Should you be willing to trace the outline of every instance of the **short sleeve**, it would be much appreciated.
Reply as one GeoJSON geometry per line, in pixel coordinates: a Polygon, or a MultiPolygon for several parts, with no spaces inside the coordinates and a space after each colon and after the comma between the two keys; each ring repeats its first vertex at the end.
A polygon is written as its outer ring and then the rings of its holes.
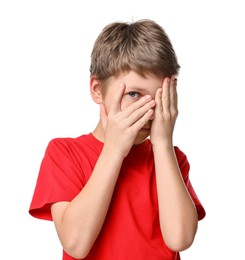
{"type": "Polygon", "coordinates": [[[70,201],[80,192],[84,185],[82,169],[81,171],[72,158],[69,148],[65,140],[60,139],[55,139],[50,142],[47,147],[45,154],[41,163],[39,172],[31,203],[29,210],[29,213],[34,217],[47,220],[52,220],[51,212],[50,207],[52,203],[62,201],[70,201]]]}
{"type": "Polygon", "coordinates": [[[179,166],[184,181],[190,195],[196,207],[196,208],[198,215],[198,220],[200,220],[204,218],[206,214],[205,210],[198,197],[191,183],[189,176],[190,165],[188,161],[187,156],[177,147],[175,147],[175,151],[179,166]]]}

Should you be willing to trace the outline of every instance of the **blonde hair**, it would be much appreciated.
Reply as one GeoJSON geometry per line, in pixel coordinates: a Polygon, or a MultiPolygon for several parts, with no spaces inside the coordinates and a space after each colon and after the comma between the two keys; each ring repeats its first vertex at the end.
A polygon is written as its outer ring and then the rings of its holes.
{"type": "Polygon", "coordinates": [[[152,20],[144,19],[131,23],[115,22],[106,26],[99,35],[94,44],[91,56],[91,65],[90,69],[91,75],[95,76],[98,80],[105,81],[113,76],[115,77],[124,72],[133,71],[143,76],[150,74],[157,77],[163,77],[177,75],[180,67],[178,63],[176,55],[169,38],[162,27],[152,20]]]}

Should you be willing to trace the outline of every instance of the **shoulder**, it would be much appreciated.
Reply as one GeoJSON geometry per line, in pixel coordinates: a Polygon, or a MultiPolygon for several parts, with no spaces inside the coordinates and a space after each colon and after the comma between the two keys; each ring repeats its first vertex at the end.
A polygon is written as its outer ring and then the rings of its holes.
{"type": "Polygon", "coordinates": [[[50,140],[47,147],[47,151],[53,151],[57,150],[66,151],[73,148],[74,147],[79,146],[83,146],[84,143],[86,143],[86,135],[81,135],[83,136],[75,137],[60,137],[54,138],[50,140]]]}
{"type": "Polygon", "coordinates": [[[62,153],[67,153],[70,148],[70,146],[74,143],[74,139],[72,138],[64,138],[58,137],[60,138],[55,138],[50,140],[48,143],[46,150],[46,156],[47,154],[62,153]]]}
{"type": "Polygon", "coordinates": [[[87,134],[77,137],[73,138],[71,137],[59,138],[55,138],[49,141],[46,151],[46,155],[49,155],[54,156],[57,158],[62,156],[63,157],[71,158],[74,160],[79,160],[84,157],[95,158],[99,155],[104,145],[94,138],[92,134],[87,134]]]}
{"type": "Polygon", "coordinates": [[[178,146],[174,146],[174,148],[176,156],[177,162],[178,160],[179,167],[181,171],[184,178],[187,177],[189,172],[190,166],[187,156],[178,146]]]}
{"type": "Polygon", "coordinates": [[[187,158],[186,154],[177,146],[174,146],[174,150],[176,155],[176,157],[178,161],[179,162],[188,161],[187,158]]]}

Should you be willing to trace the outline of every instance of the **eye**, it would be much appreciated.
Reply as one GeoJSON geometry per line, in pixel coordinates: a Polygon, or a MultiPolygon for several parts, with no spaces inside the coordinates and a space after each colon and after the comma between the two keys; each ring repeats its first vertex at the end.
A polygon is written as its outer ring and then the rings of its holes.
{"type": "Polygon", "coordinates": [[[128,93],[129,96],[133,98],[139,98],[140,94],[138,92],[132,91],[128,93]]]}

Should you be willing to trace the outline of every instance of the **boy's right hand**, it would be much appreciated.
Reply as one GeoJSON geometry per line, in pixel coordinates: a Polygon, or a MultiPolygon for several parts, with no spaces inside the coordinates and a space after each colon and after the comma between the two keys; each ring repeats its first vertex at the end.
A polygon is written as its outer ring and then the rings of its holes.
{"type": "Polygon", "coordinates": [[[120,84],[122,85],[115,87],[114,95],[114,99],[109,109],[105,107],[103,103],[100,104],[100,117],[101,121],[104,131],[104,147],[110,151],[120,156],[126,157],[130,150],[140,129],[152,118],[154,111],[155,102],[150,95],[146,95],[139,100],[128,106],[122,111],[121,108],[121,104],[124,94],[125,88],[125,84],[120,84]]]}

